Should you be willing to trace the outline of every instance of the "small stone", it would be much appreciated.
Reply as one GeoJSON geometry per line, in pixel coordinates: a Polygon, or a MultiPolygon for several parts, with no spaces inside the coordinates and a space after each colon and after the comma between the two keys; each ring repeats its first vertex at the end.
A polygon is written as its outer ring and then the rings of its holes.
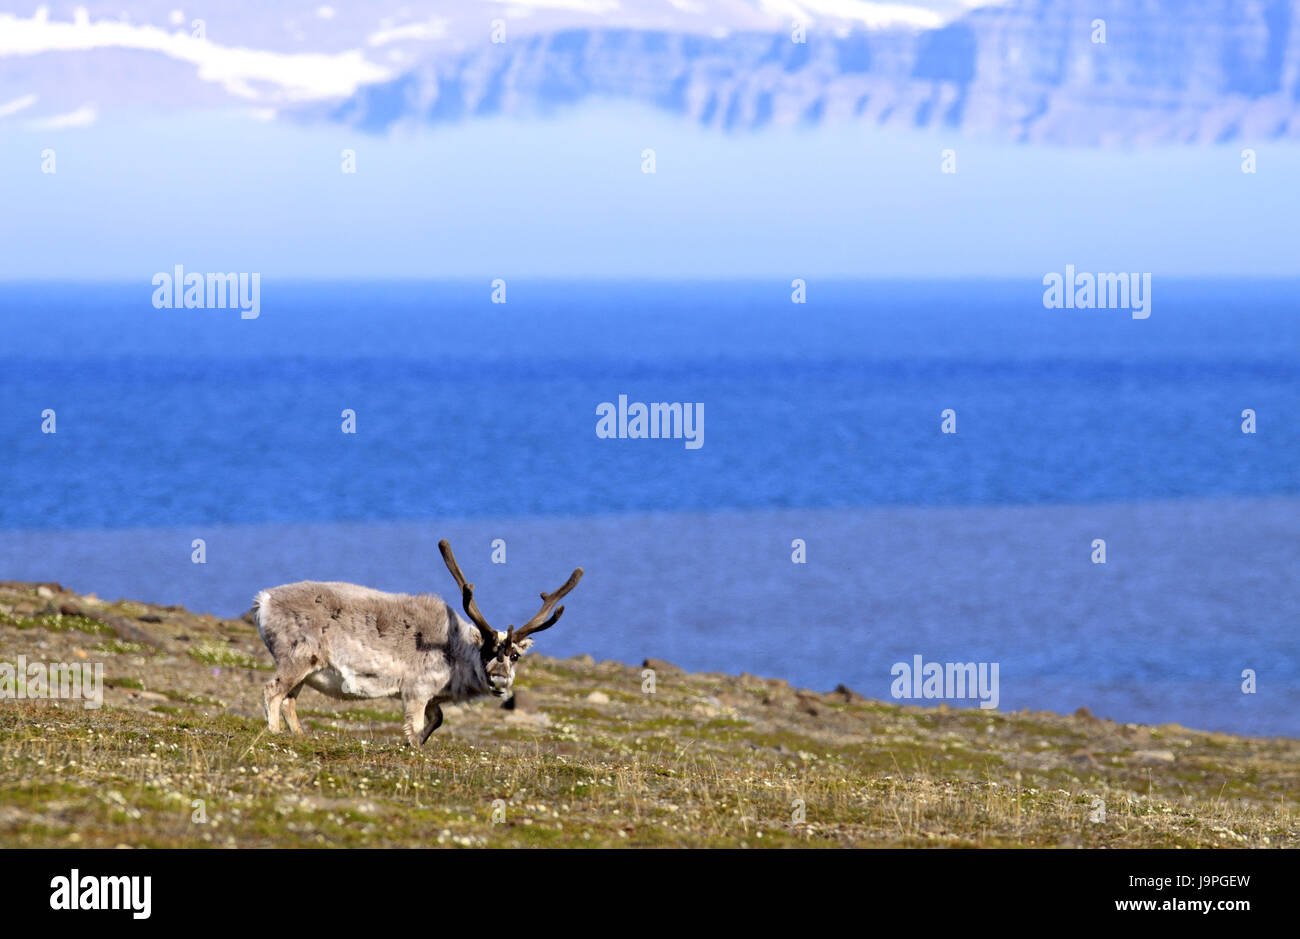
{"type": "Polygon", "coordinates": [[[838,698],[845,703],[851,703],[864,702],[866,698],[852,689],[841,683],[829,694],[838,698]]]}
{"type": "Polygon", "coordinates": [[[641,667],[651,669],[657,672],[668,673],[681,673],[683,670],[679,667],[665,660],[654,658],[645,658],[641,667]]]}
{"type": "Polygon", "coordinates": [[[812,716],[820,716],[823,712],[823,707],[821,703],[817,698],[810,694],[805,692],[800,692],[796,697],[797,706],[799,710],[812,716]]]}
{"type": "Polygon", "coordinates": [[[1144,750],[1142,751],[1135,751],[1132,755],[1133,758],[1142,762],[1160,762],[1171,763],[1175,761],[1175,756],[1173,752],[1169,750],[1144,750]]]}
{"type": "Polygon", "coordinates": [[[587,695],[586,701],[595,704],[606,704],[610,703],[610,699],[608,695],[600,691],[593,691],[587,695]]]}
{"type": "Polygon", "coordinates": [[[504,719],[507,724],[536,727],[546,727],[551,725],[552,721],[549,715],[543,712],[532,712],[516,710],[507,714],[504,719]]]}

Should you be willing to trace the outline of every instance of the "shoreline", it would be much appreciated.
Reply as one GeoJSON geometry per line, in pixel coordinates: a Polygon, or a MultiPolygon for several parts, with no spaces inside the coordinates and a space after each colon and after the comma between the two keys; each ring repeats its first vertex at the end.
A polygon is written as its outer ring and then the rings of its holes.
{"type": "Polygon", "coordinates": [[[76,588],[105,596],[134,597],[237,617],[247,609],[257,588],[304,578],[355,582],[390,591],[446,593],[451,584],[436,552],[439,537],[485,551],[477,563],[466,557],[483,598],[506,615],[518,599],[579,563],[591,570],[563,628],[551,631],[537,650],[560,658],[580,654],[631,663],[654,654],[692,671],[720,670],[779,676],[807,688],[829,688],[841,682],[876,700],[890,700],[893,665],[921,654],[928,660],[1000,663],[1000,707],[1071,713],[1081,705],[1122,722],[1180,724],[1228,733],[1300,737],[1300,665],[1288,625],[1300,602],[1300,582],[1290,576],[1300,525],[1300,498],[1271,498],[1052,506],[931,507],[660,513],[603,516],[173,527],[154,530],[0,533],[0,573],[26,582],[74,570],[76,588]],[[487,546],[499,538],[509,544],[509,565],[488,563],[487,546]],[[1091,541],[1104,535],[1110,552],[1106,565],[1090,563],[1091,541]],[[1259,694],[1242,694],[1242,670],[1259,672],[1259,694]],[[806,564],[790,563],[793,538],[807,541],[806,564]],[[206,541],[207,564],[191,563],[193,538],[206,541]],[[813,629],[816,621],[848,626],[837,630],[813,629]],[[802,630],[806,641],[791,643],[792,631],[802,630]]]}

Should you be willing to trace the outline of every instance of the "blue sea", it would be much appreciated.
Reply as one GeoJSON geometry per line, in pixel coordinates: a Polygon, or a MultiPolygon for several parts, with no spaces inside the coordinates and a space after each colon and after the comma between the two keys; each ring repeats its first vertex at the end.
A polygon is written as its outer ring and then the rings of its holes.
{"type": "Polygon", "coordinates": [[[578,564],[587,570],[561,625],[539,639],[539,652],[634,661],[653,655],[693,669],[776,676],[819,690],[841,683],[888,701],[894,662],[999,662],[1001,710],[1088,708],[1101,717],[1300,737],[1300,349],[1299,282],[1154,281],[1150,319],[1134,321],[1126,310],[1045,310],[1039,281],[808,283],[806,304],[792,304],[790,282],[617,283],[509,281],[505,304],[493,304],[490,283],[285,283],[263,278],[260,317],[244,321],[237,310],[155,309],[147,274],[131,285],[0,285],[0,579],[56,580],[76,589],[239,616],[262,587],[299,579],[345,579],[393,590],[446,592],[451,582],[435,546],[448,536],[494,624],[519,623],[578,564]],[[623,394],[631,401],[702,403],[703,441],[598,438],[596,407],[623,394]],[[190,562],[195,538],[206,541],[206,564],[190,562]],[[1255,411],[1258,432],[1242,434],[1243,409],[1255,411]],[[1106,540],[1106,564],[1092,564],[1094,539],[1106,540]],[[491,563],[493,540],[505,540],[506,564],[491,563]],[[945,409],[956,413],[956,434],[939,430],[945,409]],[[56,412],[56,434],[40,432],[45,410],[56,412]],[[1255,671],[1257,693],[1242,694],[1244,670],[1255,671]],[[356,434],[341,432],[344,410],[355,412],[356,434]],[[791,563],[794,540],[805,543],[806,564],[791,563]]]}

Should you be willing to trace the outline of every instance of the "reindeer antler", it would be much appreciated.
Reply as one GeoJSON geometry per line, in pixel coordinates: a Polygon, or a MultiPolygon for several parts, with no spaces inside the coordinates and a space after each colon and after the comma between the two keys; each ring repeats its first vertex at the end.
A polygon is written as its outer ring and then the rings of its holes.
{"type": "Polygon", "coordinates": [[[548,629],[556,623],[564,612],[563,605],[551,613],[555,603],[574,589],[584,574],[584,569],[580,567],[575,569],[566,583],[553,593],[548,594],[544,592],[540,595],[543,602],[541,609],[530,620],[517,630],[512,630],[512,638],[517,641],[532,633],[548,629]]]}
{"type": "Polygon", "coordinates": [[[487,649],[495,647],[497,640],[497,633],[488,623],[478,608],[473,595],[474,585],[467,582],[458,565],[448,541],[442,538],[439,543],[439,549],[448,568],[462,592],[462,604],[466,613],[482,635],[487,649]]]}

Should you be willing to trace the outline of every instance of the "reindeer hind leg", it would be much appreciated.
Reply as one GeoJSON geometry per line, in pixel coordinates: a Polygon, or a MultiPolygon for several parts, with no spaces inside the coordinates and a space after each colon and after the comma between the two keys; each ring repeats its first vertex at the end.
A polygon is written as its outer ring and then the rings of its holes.
{"type": "Polygon", "coordinates": [[[267,683],[264,693],[264,709],[270,731],[277,734],[280,730],[280,723],[282,711],[293,733],[302,733],[296,714],[296,704],[293,700],[301,689],[304,679],[318,669],[316,665],[297,662],[287,662],[278,666],[275,676],[267,683]]]}
{"type": "Polygon", "coordinates": [[[283,698],[282,707],[283,715],[290,730],[296,735],[300,735],[304,733],[296,713],[296,699],[304,684],[300,682],[283,698]]]}
{"type": "Polygon", "coordinates": [[[263,697],[263,708],[269,731],[277,734],[280,730],[280,720],[281,714],[280,703],[283,698],[280,679],[278,675],[268,681],[265,687],[263,697]]]}

